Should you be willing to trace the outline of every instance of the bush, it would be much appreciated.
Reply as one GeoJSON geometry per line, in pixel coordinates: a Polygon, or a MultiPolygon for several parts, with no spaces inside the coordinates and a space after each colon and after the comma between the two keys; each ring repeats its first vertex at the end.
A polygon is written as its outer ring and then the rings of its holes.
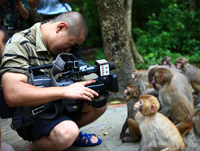
{"type": "Polygon", "coordinates": [[[140,64],[136,64],[136,68],[147,68],[151,64],[156,64],[161,61],[163,56],[168,56],[172,58],[172,62],[175,63],[176,58],[181,56],[188,57],[190,61],[195,61],[200,60],[199,56],[199,52],[200,36],[199,37],[200,29],[199,27],[200,23],[200,12],[189,12],[183,4],[177,4],[176,2],[171,4],[166,8],[161,10],[161,12],[158,16],[153,13],[149,18],[149,21],[147,22],[148,30],[144,32],[142,29],[136,28],[133,31],[138,37],[136,44],[137,49],[145,61],[145,65],[140,64]]]}

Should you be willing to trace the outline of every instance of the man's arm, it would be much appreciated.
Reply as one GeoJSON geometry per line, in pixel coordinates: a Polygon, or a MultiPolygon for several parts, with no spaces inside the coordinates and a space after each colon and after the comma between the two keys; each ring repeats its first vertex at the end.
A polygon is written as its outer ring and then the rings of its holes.
{"type": "Polygon", "coordinates": [[[46,88],[37,87],[27,83],[28,78],[26,75],[18,73],[7,72],[2,75],[2,83],[4,95],[6,102],[9,107],[22,106],[26,107],[37,106],[45,103],[64,98],[74,100],[81,99],[86,100],[91,102],[94,97],[94,95],[98,97],[98,93],[93,90],[86,87],[85,86],[89,84],[91,84],[95,82],[95,80],[90,80],[82,82],[77,82],[65,87],[44,87],[46,88]]]}
{"type": "Polygon", "coordinates": [[[40,0],[28,0],[28,2],[30,6],[32,9],[36,8],[39,4],[40,0]]]}
{"type": "Polygon", "coordinates": [[[29,17],[29,11],[25,8],[20,0],[15,0],[18,10],[20,14],[23,18],[25,20],[27,20],[29,17]]]}

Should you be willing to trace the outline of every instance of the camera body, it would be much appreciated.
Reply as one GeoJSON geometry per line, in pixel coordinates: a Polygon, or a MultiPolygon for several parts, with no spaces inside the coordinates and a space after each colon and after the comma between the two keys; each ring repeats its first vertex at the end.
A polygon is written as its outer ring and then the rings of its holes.
{"type": "MultiPolygon", "coordinates": [[[[101,95],[105,95],[104,99],[98,100],[93,100],[92,102],[88,102],[88,104],[93,106],[95,108],[99,108],[105,105],[108,97],[109,95],[108,91],[113,92],[117,92],[118,90],[118,84],[117,77],[114,73],[109,71],[115,69],[115,64],[112,62],[108,62],[104,59],[95,61],[95,65],[93,66],[87,66],[89,65],[79,67],[77,61],[73,55],[68,53],[68,54],[59,55],[56,59],[57,60],[61,58],[63,64],[61,70],[57,73],[62,73],[62,75],[56,80],[54,79],[54,75],[52,74],[50,78],[44,75],[39,75],[33,76],[32,83],[28,82],[38,87],[48,87],[55,86],[55,85],[60,87],[67,86],[83,79],[84,75],[88,75],[92,73],[96,73],[98,76],[95,80],[97,81],[96,82],[90,85],[86,86],[87,87],[94,90],[95,91],[101,95]],[[53,85],[52,85],[53,81],[57,81],[53,85]]],[[[4,98],[2,86],[1,84],[0,89],[0,114],[1,118],[9,118],[14,116],[16,115],[15,113],[17,109],[18,111],[17,115],[22,113],[22,116],[25,110],[29,112],[30,111],[31,112],[26,115],[28,115],[26,118],[32,117],[32,115],[39,115],[40,113],[45,111],[44,108],[46,108],[42,105],[34,108],[34,107],[28,108],[30,107],[21,107],[9,108],[6,103],[4,98]]],[[[51,73],[53,73],[53,70],[55,63],[51,64],[33,67],[28,68],[32,74],[34,70],[38,70],[47,68],[51,68],[51,73]]],[[[69,111],[69,112],[73,112],[73,103],[70,107],[70,103],[68,107],[69,111]]],[[[71,102],[65,99],[62,99],[62,103],[60,104],[65,104],[65,102],[71,102]]],[[[22,120],[17,118],[21,123],[22,120]]],[[[60,63],[57,64],[62,64],[59,62],[61,61],[56,61],[60,63]]],[[[77,100],[73,101],[77,103],[77,100]]]]}

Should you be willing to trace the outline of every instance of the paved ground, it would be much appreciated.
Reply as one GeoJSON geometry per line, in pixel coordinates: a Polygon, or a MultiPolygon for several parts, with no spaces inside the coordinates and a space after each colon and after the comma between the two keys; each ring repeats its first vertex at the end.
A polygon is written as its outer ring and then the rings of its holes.
{"type": "MultiPolygon", "coordinates": [[[[127,115],[127,110],[126,105],[121,105],[117,107],[112,105],[113,106],[109,106],[105,113],[97,120],[91,124],[86,126],[82,128],[81,129],[82,132],[91,133],[95,133],[98,137],[102,139],[102,144],[99,145],[94,147],[81,147],[73,146],[67,150],[65,151],[138,151],[139,147],[139,142],[133,143],[122,143],[119,137],[122,127],[123,124],[127,115]]],[[[2,130],[2,142],[4,142],[10,144],[15,150],[16,151],[24,151],[26,147],[29,143],[28,141],[25,141],[17,135],[17,133],[10,128],[11,119],[0,119],[0,126],[2,130]]],[[[187,151],[200,151],[200,145],[197,141],[192,130],[186,137],[187,142],[188,140],[187,151]]],[[[195,109],[200,109],[200,105],[198,105],[195,109]]]]}
{"type": "MultiPolygon", "coordinates": [[[[81,129],[82,132],[93,133],[94,133],[100,138],[103,140],[102,144],[94,147],[81,147],[73,146],[67,150],[65,151],[138,151],[139,147],[139,142],[135,143],[122,143],[120,139],[119,140],[119,135],[124,121],[126,117],[127,113],[126,105],[124,105],[117,107],[109,106],[107,110],[98,120],[91,124],[81,129]]],[[[27,141],[22,140],[16,133],[16,132],[11,129],[10,126],[11,119],[0,119],[0,124],[2,131],[2,142],[5,142],[11,145],[17,151],[24,151],[29,142],[27,141]]],[[[200,144],[199,144],[194,136],[193,131],[191,131],[186,138],[188,142],[187,151],[200,151],[200,144]]],[[[200,109],[200,106],[197,108],[200,109]]]]}

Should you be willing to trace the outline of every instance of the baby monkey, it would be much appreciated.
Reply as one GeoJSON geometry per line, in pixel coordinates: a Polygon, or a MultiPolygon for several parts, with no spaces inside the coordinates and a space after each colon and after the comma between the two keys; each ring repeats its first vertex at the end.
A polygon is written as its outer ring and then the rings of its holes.
{"type": "Polygon", "coordinates": [[[127,86],[127,87],[124,91],[124,97],[127,103],[127,116],[123,125],[120,135],[120,139],[121,139],[123,143],[126,142],[130,142],[139,141],[141,137],[141,133],[140,132],[138,123],[134,120],[134,116],[136,112],[133,108],[134,104],[139,100],[140,93],[140,89],[139,86],[133,85],[131,84],[127,86]],[[126,133],[127,128],[129,128],[129,132],[131,133],[126,133]]]}
{"type": "Polygon", "coordinates": [[[179,131],[175,125],[165,116],[158,112],[157,112],[160,106],[159,102],[158,102],[157,98],[151,95],[142,95],[137,103],[134,104],[134,108],[137,112],[135,115],[135,120],[139,123],[139,127],[142,134],[142,139],[140,143],[140,151],[185,151],[186,148],[182,137],[179,131]]]}

